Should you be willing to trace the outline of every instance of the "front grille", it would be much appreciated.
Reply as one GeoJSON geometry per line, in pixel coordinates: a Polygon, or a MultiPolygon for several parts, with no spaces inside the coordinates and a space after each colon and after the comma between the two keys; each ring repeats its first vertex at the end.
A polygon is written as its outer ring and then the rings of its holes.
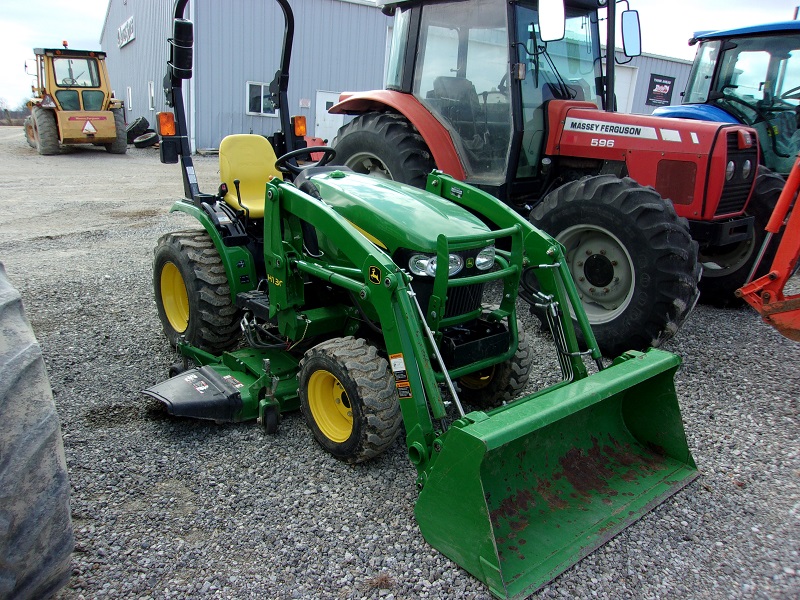
{"type": "Polygon", "coordinates": [[[448,296],[445,308],[445,317],[451,317],[461,315],[476,310],[480,307],[483,290],[483,284],[474,285],[454,288],[450,288],[448,292],[448,296]]]}
{"type": "MultiPolygon", "coordinates": [[[[449,288],[444,314],[445,317],[454,317],[477,310],[480,306],[484,285],[481,284],[466,286],[449,288]]],[[[433,279],[424,278],[416,278],[413,284],[414,290],[421,307],[426,314],[429,309],[428,305],[433,289],[433,279]]]]}
{"type": "Polygon", "coordinates": [[[734,176],[730,181],[725,181],[720,199],[714,216],[721,216],[741,212],[746,205],[755,175],[757,171],[757,149],[754,144],[752,148],[738,149],[738,130],[726,131],[726,142],[727,156],[725,160],[725,166],[731,160],[735,163],[734,176]],[[750,160],[751,174],[745,179],[741,176],[743,166],[746,160],[750,160]]]}

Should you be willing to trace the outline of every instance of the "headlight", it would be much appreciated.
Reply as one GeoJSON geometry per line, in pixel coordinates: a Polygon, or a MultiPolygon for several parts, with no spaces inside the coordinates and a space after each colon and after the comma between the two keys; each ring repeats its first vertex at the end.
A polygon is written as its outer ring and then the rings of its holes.
{"type": "Polygon", "coordinates": [[[493,267],[495,258],[495,246],[488,246],[479,252],[475,260],[475,266],[480,270],[488,270],[493,267]]]}
{"type": "MultiPolygon", "coordinates": [[[[409,260],[409,268],[412,273],[419,276],[435,276],[436,270],[437,260],[436,256],[421,254],[415,254],[409,260]]],[[[463,267],[463,260],[459,255],[453,254],[449,254],[449,262],[448,275],[453,276],[460,272],[463,267]]]]}
{"type": "Polygon", "coordinates": [[[752,170],[752,165],[750,160],[746,160],[743,167],[743,171],[742,174],[744,179],[748,179],[750,175],[752,170]]]}
{"type": "Polygon", "coordinates": [[[725,176],[727,181],[731,180],[734,174],[735,168],[735,164],[733,161],[729,161],[726,167],[726,174],[725,176]]]}

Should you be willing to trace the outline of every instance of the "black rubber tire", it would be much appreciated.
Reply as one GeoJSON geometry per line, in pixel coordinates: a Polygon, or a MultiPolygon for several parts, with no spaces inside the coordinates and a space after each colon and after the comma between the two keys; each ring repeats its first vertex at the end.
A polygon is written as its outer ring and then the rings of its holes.
{"type": "Polygon", "coordinates": [[[127,135],[125,129],[123,109],[113,109],[112,112],[114,116],[116,136],[115,142],[104,144],[105,149],[110,153],[115,154],[125,154],[127,151],[127,135]]]}
{"type": "Polygon", "coordinates": [[[145,133],[149,128],[149,123],[145,117],[139,117],[133,121],[125,128],[126,134],[126,140],[129,144],[133,143],[134,139],[145,133]]]}
{"type": "Polygon", "coordinates": [[[355,172],[373,175],[394,180],[424,189],[428,175],[435,167],[433,157],[422,136],[406,118],[399,114],[371,112],[359,116],[339,129],[332,145],[336,151],[336,157],[331,163],[347,166],[355,172]]]}
{"type": "Polygon", "coordinates": [[[301,410],[317,442],[334,457],[346,463],[358,463],[378,456],[388,448],[396,438],[402,425],[402,418],[394,378],[385,359],[379,355],[375,347],[362,338],[345,337],[331,339],[308,350],[300,362],[298,378],[301,410]],[[326,411],[331,407],[325,404],[327,398],[309,389],[309,382],[314,374],[335,377],[343,389],[343,406],[349,401],[352,414],[352,428],[347,438],[337,441],[325,433],[326,425],[318,423],[312,405],[319,407],[319,402],[323,403],[322,410],[326,411]]]}
{"type": "MultiPolygon", "coordinates": [[[[687,221],[677,216],[671,202],[665,200],[651,187],[642,186],[632,179],[601,175],[570,182],[551,192],[531,212],[529,218],[533,224],[567,244],[567,261],[579,292],[583,294],[585,308],[600,349],[604,355],[614,357],[625,351],[658,347],[676,333],[696,303],[701,268],[697,260],[698,245],[691,237],[687,221]],[[616,247],[622,250],[623,258],[612,263],[610,251],[605,256],[595,250],[586,259],[586,249],[569,241],[576,237],[596,231],[601,248],[606,239],[611,250],[616,247]],[[626,295],[610,308],[585,298],[595,293],[595,301],[609,290],[626,295]]],[[[579,342],[584,342],[578,330],[579,342]]]]}
{"type": "Polygon", "coordinates": [[[533,362],[533,354],[529,338],[521,322],[518,319],[518,346],[514,355],[506,361],[482,371],[458,379],[459,393],[460,398],[465,402],[482,409],[493,408],[515,400],[527,383],[533,362]]]}
{"type": "MultiPolygon", "coordinates": [[[[759,166],[753,193],[745,213],[755,218],[753,239],[742,242],[700,252],[699,260],[704,267],[702,279],[699,286],[701,291],[700,300],[704,303],[719,307],[740,305],[744,302],[734,296],[735,291],[747,282],[748,277],[766,237],[765,228],[773,212],[785,182],[780,175],[763,166],[759,166]],[[715,270],[714,266],[727,267],[715,270]]],[[[756,278],[766,274],[771,265],[783,232],[773,236],[755,274],[756,278]]]]}
{"type": "Polygon", "coordinates": [[[240,312],[232,302],[229,285],[224,266],[217,250],[207,232],[203,230],[193,230],[165,234],[160,238],[155,249],[153,276],[156,304],[165,335],[174,347],[183,337],[187,343],[213,353],[220,353],[234,347],[240,340],[240,312]],[[167,314],[175,315],[175,311],[165,308],[165,293],[162,289],[162,277],[175,277],[173,267],[177,268],[181,281],[171,280],[178,285],[183,285],[188,302],[186,308],[188,315],[184,322],[172,324],[167,314]]]}
{"type": "Polygon", "coordinates": [[[42,108],[37,106],[33,108],[32,114],[38,153],[41,155],[54,155],[60,153],[60,149],[57,126],[55,115],[52,110],[42,108]]]}
{"type": "Polygon", "coordinates": [[[29,146],[34,149],[37,149],[37,145],[35,137],[35,131],[34,126],[33,119],[32,115],[28,115],[24,120],[23,127],[26,140],[29,146]]]}
{"type": "Polygon", "coordinates": [[[0,262],[0,362],[0,418],[3,424],[0,435],[0,488],[2,492],[0,539],[0,598],[29,599],[50,597],[67,582],[70,575],[70,560],[74,542],[69,503],[70,490],[60,426],[41,350],[26,318],[19,293],[10,284],[0,262]]]}
{"type": "Polygon", "coordinates": [[[134,139],[133,145],[137,148],[144,148],[152,146],[156,144],[159,140],[158,134],[153,131],[148,131],[134,139]]]}

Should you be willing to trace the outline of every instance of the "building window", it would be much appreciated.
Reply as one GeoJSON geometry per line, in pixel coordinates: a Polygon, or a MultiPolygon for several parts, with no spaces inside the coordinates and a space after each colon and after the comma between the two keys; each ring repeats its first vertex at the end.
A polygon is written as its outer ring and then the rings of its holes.
{"type": "Polygon", "coordinates": [[[148,85],[149,111],[155,111],[154,100],[154,82],[149,80],[148,85]]]}
{"type": "Polygon", "coordinates": [[[248,81],[246,84],[247,102],[246,113],[250,115],[257,115],[275,117],[279,116],[279,112],[276,106],[275,100],[273,96],[269,91],[269,83],[255,82],[248,81]]]}
{"type": "Polygon", "coordinates": [[[127,87],[127,92],[126,96],[127,102],[127,108],[130,112],[131,111],[133,110],[132,103],[132,89],[131,87],[127,87]]]}

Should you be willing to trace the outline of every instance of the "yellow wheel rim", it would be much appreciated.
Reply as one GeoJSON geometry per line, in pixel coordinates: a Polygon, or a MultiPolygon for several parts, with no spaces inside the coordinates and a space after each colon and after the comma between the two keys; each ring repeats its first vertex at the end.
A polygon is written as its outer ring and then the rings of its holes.
{"type": "Polygon", "coordinates": [[[187,289],[183,278],[178,268],[173,263],[169,262],[162,267],[160,284],[161,292],[161,299],[165,314],[172,328],[178,333],[182,333],[187,329],[189,320],[189,303],[187,289]]]}
{"type": "Polygon", "coordinates": [[[351,402],[338,378],[326,370],[318,370],[311,375],[308,382],[308,404],[315,422],[322,434],[335,443],[345,442],[351,436],[353,429],[353,419],[351,402]]]}
{"type": "Polygon", "coordinates": [[[458,381],[465,387],[474,390],[478,390],[483,389],[489,385],[493,378],[495,373],[495,367],[493,366],[462,377],[458,381]]]}

